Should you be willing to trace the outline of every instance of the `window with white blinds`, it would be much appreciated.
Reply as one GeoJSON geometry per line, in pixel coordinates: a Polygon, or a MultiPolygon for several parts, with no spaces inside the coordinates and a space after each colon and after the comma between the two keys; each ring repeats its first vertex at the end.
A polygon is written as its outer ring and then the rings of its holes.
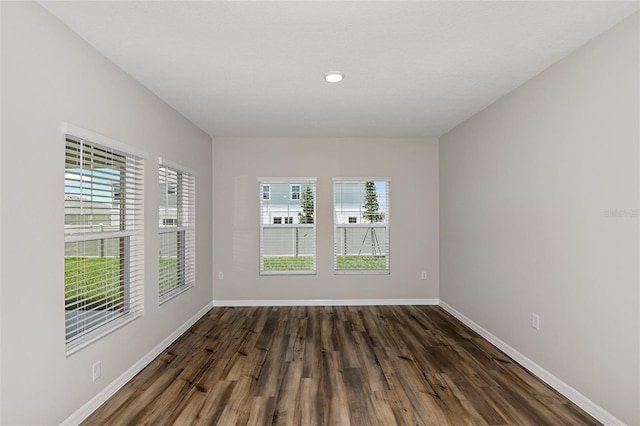
{"type": "Polygon", "coordinates": [[[270,179],[259,179],[260,221],[260,275],[289,274],[315,274],[316,268],[316,216],[315,204],[316,180],[312,178],[270,179]]]}
{"type": "Polygon", "coordinates": [[[336,273],[348,274],[377,273],[389,273],[390,269],[389,220],[389,199],[390,181],[386,179],[335,179],[334,184],[334,269],[336,273]]]}
{"type": "Polygon", "coordinates": [[[64,185],[65,191],[65,221],[64,225],[65,245],[65,318],[66,352],[70,354],[141,315],[143,311],[144,242],[143,233],[143,178],[144,158],[73,136],[67,135],[66,140],[64,185]]]}
{"type": "Polygon", "coordinates": [[[159,290],[160,304],[195,286],[195,178],[194,174],[176,166],[168,165],[166,160],[161,159],[159,170],[159,238],[160,242],[159,265],[159,290]]]}

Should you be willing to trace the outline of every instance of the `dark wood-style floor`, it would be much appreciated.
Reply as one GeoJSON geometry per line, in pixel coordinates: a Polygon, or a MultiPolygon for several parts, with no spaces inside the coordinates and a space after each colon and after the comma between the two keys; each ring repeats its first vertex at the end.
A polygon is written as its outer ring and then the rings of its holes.
{"type": "Polygon", "coordinates": [[[85,424],[127,424],[308,425],[560,425],[599,424],[594,419],[515,363],[503,353],[437,306],[362,306],[358,307],[294,307],[214,308],[146,368],[86,420],[85,424]]]}

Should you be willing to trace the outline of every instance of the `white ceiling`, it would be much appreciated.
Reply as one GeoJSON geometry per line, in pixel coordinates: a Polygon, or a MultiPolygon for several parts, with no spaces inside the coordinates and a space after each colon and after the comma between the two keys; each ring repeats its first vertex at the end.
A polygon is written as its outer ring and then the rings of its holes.
{"type": "Polygon", "coordinates": [[[99,51],[212,136],[296,137],[421,137],[441,135],[639,9],[639,1],[384,1],[214,1],[88,1],[40,2],[46,8],[99,51]],[[345,80],[332,86],[322,79],[328,70],[342,70],[345,80]]]}

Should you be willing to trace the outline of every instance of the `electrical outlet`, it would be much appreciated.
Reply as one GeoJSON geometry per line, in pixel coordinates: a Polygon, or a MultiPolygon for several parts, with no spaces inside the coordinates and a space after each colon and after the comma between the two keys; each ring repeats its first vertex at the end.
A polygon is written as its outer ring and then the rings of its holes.
{"type": "Polygon", "coordinates": [[[428,272],[425,271],[421,272],[421,278],[422,280],[426,280],[427,278],[427,273],[428,272]]]}
{"type": "Polygon", "coordinates": [[[539,330],[540,326],[540,318],[538,314],[534,313],[532,313],[531,320],[531,327],[537,330],[539,330]]]}
{"type": "Polygon", "coordinates": [[[100,378],[101,374],[101,362],[99,361],[92,365],[92,381],[94,382],[100,378]]]}
{"type": "Polygon", "coordinates": [[[222,281],[224,278],[224,272],[218,272],[218,280],[222,281]]]}

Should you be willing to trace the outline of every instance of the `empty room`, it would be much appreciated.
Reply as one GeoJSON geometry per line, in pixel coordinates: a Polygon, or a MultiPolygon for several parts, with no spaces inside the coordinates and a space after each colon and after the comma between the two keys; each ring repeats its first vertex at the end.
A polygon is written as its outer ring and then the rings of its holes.
{"type": "Polygon", "coordinates": [[[0,1],[0,425],[152,424],[290,425],[640,425],[640,2],[625,1],[0,1]]]}

